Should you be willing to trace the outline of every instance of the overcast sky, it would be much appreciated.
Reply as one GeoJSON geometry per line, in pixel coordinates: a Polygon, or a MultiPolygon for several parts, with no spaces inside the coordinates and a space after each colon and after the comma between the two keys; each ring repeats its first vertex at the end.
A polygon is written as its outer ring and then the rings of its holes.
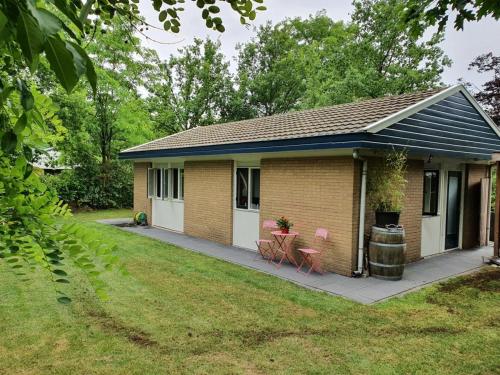
{"type": "MultiPolygon", "coordinates": [[[[145,45],[156,50],[163,60],[176,53],[179,47],[192,43],[194,37],[220,39],[224,53],[231,61],[236,54],[235,45],[249,40],[254,34],[252,28],[247,28],[241,25],[237,14],[230,10],[229,5],[221,4],[221,14],[226,28],[225,32],[221,34],[206,28],[201,18],[201,11],[188,0],[184,11],[181,15],[181,30],[179,34],[174,34],[152,29],[145,31],[146,35],[165,44],[156,43],[148,40],[144,40],[145,45]]],[[[444,84],[455,84],[460,78],[479,86],[490,77],[476,74],[468,70],[468,64],[478,55],[489,52],[500,55],[500,22],[488,18],[476,23],[466,23],[463,31],[456,31],[449,26],[442,47],[447,55],[452,59],[453,65],[445,70],[442,77],[444,84]]],[[[352,0],[264,0],[267,10],[258,14],[257,18],[252,24],[256,26],[270,20],[274,23],[293,17],[306,17],[324,9],[332,19],[348,21],[353,8],[351,4],[352,0]]],[[[140,0],[140,7],[141,13],[149,23],[161,27],[157,19],[157,14],[152,8],[150,0],[140,0]]]]}

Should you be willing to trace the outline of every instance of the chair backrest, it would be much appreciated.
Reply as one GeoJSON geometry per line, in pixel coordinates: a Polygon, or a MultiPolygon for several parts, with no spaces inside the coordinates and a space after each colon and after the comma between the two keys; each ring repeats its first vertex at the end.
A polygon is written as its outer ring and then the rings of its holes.
{"type": "Polygon", "coordinates": [[[277,229],[278,227],[275,220],[264,220],[262,226],[263,229],[277,229]]]}
{"type": "Polygon", "coordinates": [[[318,228],[315,233],[315,237],[318,238],[323,238],[321,239],[326,240],[328,235],[328,230],[324,228],[318,228]]]}

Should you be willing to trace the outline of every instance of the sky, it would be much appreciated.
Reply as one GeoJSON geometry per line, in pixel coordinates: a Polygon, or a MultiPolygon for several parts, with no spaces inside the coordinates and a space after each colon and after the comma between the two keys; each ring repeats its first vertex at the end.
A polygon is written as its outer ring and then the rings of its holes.
{"type": "MultiPolygon", "coordinates": [[[[166,59],[172,54],[176,54],[179,48],[192,43],[194,37],[203,39],[208,37],[214,40],[220,40],[224,54],[232,61],[236,53],[236,45],[247,41],[255,35],[253,27],[264,23],[269,20],[274,24],[287,18],[306,17],[324,9],[332,19],[348,21],[353,8],[350,0],[263,0],[267,10],[263,12],[259,12],[256,19],[249,28],[240,24],[238,15],[230,9],[229,5],[221,4],[221,15],[226,29],[224,33],[208,30],[201,18],[201,11],[191,1],[187,0],[185,6],[185,11],[181,13],[181,28],[180,33],[176,34],[150,28],[145,34],[157,43],[142,37],[145,45],[156,50],[162,59],[166,59]]],[[[463,31],[457,31],[450,25],[447,29],[444,41],[441,46],[453,62],[452,66],[445,69],[442,75],[443,82],[448,85],[454,85],[461,78],[473,84],[477,89],[491,77],[468,70],[468,65],[476,56],[489,52],[500,55],[500,22],[490,18],[486,18],[478,22],[466,23],[463,31]]],[[[141,0],[139,6],[141,15],[145,17],[147,22],[161,28],[162,24],[157,21],[158,14],[152,7],[150,0],[141,0]]]]}

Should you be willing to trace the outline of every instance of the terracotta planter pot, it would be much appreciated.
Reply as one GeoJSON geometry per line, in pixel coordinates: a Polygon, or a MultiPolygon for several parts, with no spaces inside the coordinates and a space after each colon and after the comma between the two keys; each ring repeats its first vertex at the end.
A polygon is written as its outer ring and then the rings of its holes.
{"type": "Polygon", "coordinates": [[[281,228],[281,233],[286,234],[290,233],[289,232],[289,229],[287,228],[283,228],[282,230],[281,228]]]}

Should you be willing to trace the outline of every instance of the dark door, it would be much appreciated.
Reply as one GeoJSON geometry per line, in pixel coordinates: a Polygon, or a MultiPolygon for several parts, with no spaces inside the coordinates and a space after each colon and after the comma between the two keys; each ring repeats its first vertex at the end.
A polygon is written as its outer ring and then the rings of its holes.
{"type": "Polygon", "coordinates": [[[459,244],[460,211],[461,201],[461,184],[462,176],[461,172],[451,171],[448,174],[447,199],[446,224],[446,230],[445,249],[457,248],[459,244]]]}

